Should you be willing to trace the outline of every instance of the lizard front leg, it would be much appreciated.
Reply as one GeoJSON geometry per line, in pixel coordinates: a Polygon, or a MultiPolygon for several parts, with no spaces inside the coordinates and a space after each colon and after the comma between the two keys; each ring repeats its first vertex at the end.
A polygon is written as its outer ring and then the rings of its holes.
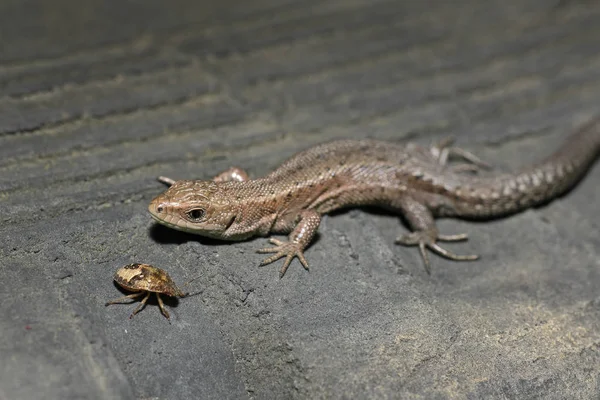
{"type": "Polygon", "coordinates": [[[274,255],[262,261],[261,266],[269,264],[281,258],[286,257],[283,265],[280,271],[280,278],[283,277],[294,257],[297,257],[305,269],[309,270],[308,263],[305,258],[303,252],[313,238],[318,229],[321,218],[320,214],[313,210],[304,210],[298,216],[299,220],[292,232],[289,234],[287,242],[272,238],[268,241],[276,246],[275,247],[259,249],[257,253],[275,253],[274,255]]]}
{"type": "Polygon", "coordinates": [[[222,172],[211,179],[215,182],[224,182],[235,181],[239,182],[248,181],[249,177],[246,171],[238,167],[232,167],[227,170],[222,172]]]}
{"type": "Polygon", "coordinates": [[[452,242],[465,240],[469,237],[465,234],[445,235],[439,234],[435,221],[431,212],[425,205],[409,197],[404,197],[398,201],[396,205],[402,212],[413,231],[396,239],[396,243],[402,244],[407,246],[418,245],[424,264],[427,273],[430,274],[430,263],[426,248],[430,249],[439,255],[455,261],[469,261],[478,259],[479,255],[457,255],[439,246],[436,242],[441,241],[452,242]]]}
{"type": "MultiPolygon", "coordinates": [[[[222,182],[235,181],[242,182],[248,180],[249,178],[248,174],[243,169],[236,167],[232,167],[227,170],[220,173],[211,179],[215,182],[222,182]]],[[[160,182],[170,186],[174,184],[176,180],[164,176],[160,176],[156,179],[160,182]]]]}

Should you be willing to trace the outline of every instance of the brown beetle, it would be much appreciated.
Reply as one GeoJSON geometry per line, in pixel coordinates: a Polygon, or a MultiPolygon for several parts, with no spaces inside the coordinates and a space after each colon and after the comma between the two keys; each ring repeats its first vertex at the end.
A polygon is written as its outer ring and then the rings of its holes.
{"type": "Polygon", "coordinates": [[[174,297],[182,297],[187,296],[175,284],[167,272],[161,269],[148,264],[138,263],[134,263],[123,266],[115,272],[114,279],[117,284],[127,290],[137,292],[108,302],[104,306],[121,303],[125,300],[130,299],[134,299],[146,294],[139,305],[130,316],[130,319],[143,308],[152,293],[156,294],[158,304],[162,314],[169,320],[170,316],[166,309],[160,295],[163,294],[174,297]]]}

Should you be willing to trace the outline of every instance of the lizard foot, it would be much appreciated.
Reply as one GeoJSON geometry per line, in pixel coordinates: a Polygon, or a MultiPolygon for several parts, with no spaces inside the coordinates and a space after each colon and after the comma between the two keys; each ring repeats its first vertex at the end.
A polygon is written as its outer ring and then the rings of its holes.
{"type": "Polygon", "coordinates": [[[476,172],[480,169],[491,169],[491,165],[487,163],[472,153],[464,149],[457,147],[451,145],[454,143],[454,137],[450,136],[444,139],[443,139],[433,146],[430,149],[431,154],[437,159],[439,164],[443,165],[447,165],[450,157],[455,157],[462,158],[470,163],[471,167],[459,166],[455,172],[476,172]]]}
{"type": "Polygon", "coordinates": [[[160,182],[169,186],[172,186],[176,181],[173,179],[164,176],[160,176],[156,179],[160,182]]]}
{"type": "Polygon", "coordinates": [[[439,255],[452,260],[459,261],[469,261],[476,260],[480,257],[477,255],[459,255],[451,252],[443,248],[436,243],[436,241],[454,242],[467,240],[468,238],[467,234],[444,235],[438,234],[428,231],[416,231],[401,236],[396,239],[396,243],[408,246],[418,245],[420,253],[424,262],[424,266],[427,273],[430,274],[430,263],[426,248],[428,248],[439,255]]]}
{"type": "Polygon", "coordinates": [[[478,166],[473,164],[468,164],[465,163],[461,164],[453,165],[449,167],[448,168],[451,172],[459,174],[466,173],[474,174],[478,173],[481,169],[482,168],[478,166]]]}
{"type": "Polygon", "coordinates": [[[297,257],[305,269],[309,270],[308,264],[304,256],[302,247],[299,243],[293,242],[286,242],[272,238],[268,241],[276,246],[274,247],[260,249],[256,251],[259,253],[277,253],[272,256],[262,261],[259,266],[263,266],[269,264],[281,258],[286,257],[286,259],[280,271],[280,278],[283,277],[294,257],[297,257]]]}

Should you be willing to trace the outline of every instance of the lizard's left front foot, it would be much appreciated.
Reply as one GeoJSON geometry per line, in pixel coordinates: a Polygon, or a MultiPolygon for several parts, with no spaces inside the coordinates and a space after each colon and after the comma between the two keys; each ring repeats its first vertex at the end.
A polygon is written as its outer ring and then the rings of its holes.
{"type": "Polygon", "coordinates": [[[480,257],[477,255],[459,255],[446,250],[437,244],[436,241],[440,241],[451,242],[467,240],[467,234],[445,235],[438,234],[435,232],[422,230],[424,231],[415,231],[404,235],[396,239],[396,243],[408,246],[418,245],[420,253],[424,262],[424,266],[428,274],[430,274],[430,263],[426,248],[430,249],[439,255],[452,260],[459,261],[469,261],[476,260],[480,257]]]}
{"type": "Polygon", "coordinates": [[[168,186],[172,186],[176,181],[173,179],[164,176],[160,176],[156,179],[160,182],[167,185],[168,186]]]}
{"type": "Polygon", "coordinates": [[[268,241],[276,246],[274,247],[260,249],[256,251],[259,253],[277,253],[272,256],[262,261],[259,266],[263,266],[269,264],[281,258],[286,257],[286,259],[280,271],[280,278],[283,277],[294,257],[297,257],[300,262],[306,270],[310,270],[308,264],[303,254],[303,248],[301,244],[296,242],[286,242],[272,238],[268,241]]]}

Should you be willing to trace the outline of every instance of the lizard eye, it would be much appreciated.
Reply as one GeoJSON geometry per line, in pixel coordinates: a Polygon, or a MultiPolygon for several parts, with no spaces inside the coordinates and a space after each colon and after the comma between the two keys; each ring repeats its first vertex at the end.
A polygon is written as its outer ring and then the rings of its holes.
{"type": "Polygon", "coordinates": [[[192,220],[197,221],[201,220],[204,216],[205,214],[205,210],[198,208],[199,209],[194,209],[190,210],[186,213],[189,219],[192,220]]]}

